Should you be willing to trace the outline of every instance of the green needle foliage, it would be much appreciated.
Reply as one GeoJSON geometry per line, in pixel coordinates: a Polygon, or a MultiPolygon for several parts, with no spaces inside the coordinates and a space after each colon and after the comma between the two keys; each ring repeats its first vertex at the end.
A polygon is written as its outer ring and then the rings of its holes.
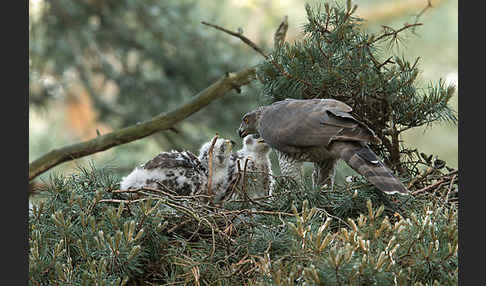
{"type": "MultiPolygon", "coordinates": [[[[415,193],[405,196],[384,194],[362,179],[350,177],[334,186],[333,190],[313,188],[310,180],[297,181],[284,177],[276,177],[276,186],[271,197],[264,199],[226,201],[222,206],[209,205],[196,197],[184,196],[153,189],[119,190],[119,180],[112,169],[97,169],[93,164],[69,175],[51,176],[43,191],[46,199],[34,204],[29,214],[29,285],[458,285],[458,234],[457,171],[450,171],[443,161],[415,150],[398,149],[407,161],[400,165],[413,175],[408,185],[415,193]]],[[[286,98],[334,98],[342,100],[353,106],[357,117],[370,125],[386,141],[394,142],[392,134],[398,134],[405,129],[441,120],[456,121],[455,113],[446,106],[453,89],[440,82],[422,92],[413,86],[417,71],[416,66],[396,57],[380,63],[376,44],[388,37],[395,38],[398,34],[373,36],[358,30],[360,20],[352,17],[353,7],[344,7],[326,5],[316,12],[308,6],[309,23],[305,26],[306,38],[301,42],[281,45],[260,68],[260,76],[264,84],[264,91],[270,101],[286,98]]],[[[391,143],[383,153],[391,155],[395,146],[391,143]]]]}
{"type": "Polygon", "coordinates": [[[333,98],[344,102],[353,107],[353,115],[372,128],[383,142],[383,146],[371,146],[374,150],[384,157],[387,163],[402,173],[408,171],[400,160],[400,155],[408,150],[402,150],[399,140],[400,133],[408,129],[441,121],[457,124],[457,113],[449,107],[448,103],[455,91],[455,87],[450,85],[446,86],[442,80],[425,88],[417,88],[416,83],[419,72],[418,66],[419,58],[412,63],[399,56],[384,57],[391,46],[398,45],[401,40],[401,34],[421,24],[405,24],[400,30],[384,26],[381,34],[369,34],[359,27],[363,20],[352,15],[357,8],[348,1],[346,7],[342,7],[338,4],[333,5],[325,4],[316,8],[306,5],[308,23],[303,26],[303,39],[292,43],[285,43],[277,47],[266,61],[259,66],[259,77],[263,85],[263,95],[268,103],[290,98],[302,99],[319,98],[333,98]]]}
{"type": "Polygon", "coordinates": [[[457,284],[458,254],[457,204],[447,199],[447,187],[440,195],[427,193],[411,197],[379,195],[365,188],[357,192],[351,191],[356,185],[338,186],[333,192],[312,189],[310,182],[289,182],[283,177],[278,177],[274,195],[264,202],[227,202],[224,207],[210,206],[192,197],[182,197],[148,189],[125,192],[118,191],[118,179],[109,169],[98,169],[92,165],[68,176],[52,176],[45,191],[46,200],[34,205],[29,215],[29,285],[393,285],[396,280],[397,285],[446,285],[457,284]]]}

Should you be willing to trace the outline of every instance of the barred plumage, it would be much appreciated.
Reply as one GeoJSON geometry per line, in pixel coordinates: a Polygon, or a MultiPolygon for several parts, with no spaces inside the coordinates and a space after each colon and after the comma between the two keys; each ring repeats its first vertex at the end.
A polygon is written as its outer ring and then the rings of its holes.
{"type": "Polygon", "coordinates": [[[350,113],[353,109],[341,101],[330,99],[311,99],[303,100],[287,99],[265,106],[261,107],[244,115],[238,133],[242,137],[248,134],[258,133],[271,147],[279,151],[278,156],[283,174],[289,174],[299,179],[301,164],[296,162],[308,161],[314,163],[313,181],[315,185],[333,184],[336,161],[342,158],[347,164],[381,190],[387,193],[397,192],[403,194],[408,193],[407,189],[377,157],[367,145],[369,143],[379,143],[380,140],[369,127],[354,118],[350,113]]]}
{"type": "MultiPolygon", "coordinates": [[[[185,151],[181,152],[177,151],[163,152],[158,155],[144,164],[135,168],[130,174],[123,178],[120,184],[120,189],[124,190],[141,188],[146,187],[158,189],[180,195],[186,195],[207,194],[208,178],[209,174],[208,157],[208,150],[212,142],[211,141],[204,144],[201,148],[199,158],[190,151],[185,151]]],[[[212,169],[212,183],[211,188],[216,195],[227,187],[226,176],[232,150],[232,144],[230,140],[222,139],[218,139],[215,143],[213,150],[212,169]]]]}
{"type": "Polygon", "coordinates": [[[207,169],[194,154],[189,151],[172,151],[168,152],[163,152],[147,162],[135,168],[130,174],[123,178],[120,184],[120,189],[124,190],[148,187],[175,193],[179,195],[192,195],[200,193],[207,181],[207,169]]]}

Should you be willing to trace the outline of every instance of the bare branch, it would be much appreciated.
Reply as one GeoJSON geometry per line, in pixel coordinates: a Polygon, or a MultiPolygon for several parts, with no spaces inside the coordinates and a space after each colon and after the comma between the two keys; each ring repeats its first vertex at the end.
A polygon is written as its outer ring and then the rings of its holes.
{"type": "Polygon", "coordinates": [[[219,26],[202,21],[201,23],[208,26],[215,28],[229,34],[239,38],[248,45],[263,56],[264,56],[265,59],[270,61],[283,75],[290,79],[296,80],[302,83],[311,88],[313,87],[311,83],[300,78],[295,77],[289,74],[288,72],[284,70],[282,66],[277,63],[273,57],[271,58],[261,49],[254,43],[251,40],[244,36],[240,33],[234,32],[219,26]]]}
{"type": "Polygon", "coordinates": [[[394,29],[390,27],[384,26],[383,27],[389,30],[390,30],[390,32],[384,33],[370,42],[367,44],[370,45],[373,43],[377,42],[382,39],[386,37],[393,36],[395,39],[399,33],[407,29],[422,25],[422,23],[415,23],[413,24],[406,24],[401,28],[397,30],[394,30],[394,29]]]}
{"type": "Polygon", "coordinates": [[[265,52],[261,49],[254,43],[251,40],[244,36],[240,33],[231,31],[220,26],[205,22],[206,21],[202,21],[201,23],[208,26],[212,27],[229,34],[233,36],[237,37],[243,41],[245,43],[263,56],[266,58],[264,59],[268,59],[268,57],[265,52]]]}

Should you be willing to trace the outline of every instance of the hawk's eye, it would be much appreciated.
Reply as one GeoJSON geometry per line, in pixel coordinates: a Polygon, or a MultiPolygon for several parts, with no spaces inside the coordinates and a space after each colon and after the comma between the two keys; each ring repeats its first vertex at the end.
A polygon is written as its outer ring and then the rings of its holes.
{"type": "Polygon", "coordinates": [[[249,121],[247,117],[245,117],[244,120],[245,124],[248,124],[249,121]]]}

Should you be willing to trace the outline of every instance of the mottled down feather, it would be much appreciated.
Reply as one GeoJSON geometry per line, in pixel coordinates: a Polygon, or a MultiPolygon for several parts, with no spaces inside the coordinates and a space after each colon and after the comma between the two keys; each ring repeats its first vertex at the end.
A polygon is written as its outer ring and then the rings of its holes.
{"type": "Polygon", "coordinates": [[[130,174],[123,178],[120,184],[120,189],[124,190],[141,188],[145,187],[154,188],[180,195],[193,195],[199,193],[207,180],[207,171],[205,167],[194,154],[189,151],[177,152],[179,151],[171,151],[169,152],[162,152],[155,157],[144,164],[135,168],[130,174]]]}

